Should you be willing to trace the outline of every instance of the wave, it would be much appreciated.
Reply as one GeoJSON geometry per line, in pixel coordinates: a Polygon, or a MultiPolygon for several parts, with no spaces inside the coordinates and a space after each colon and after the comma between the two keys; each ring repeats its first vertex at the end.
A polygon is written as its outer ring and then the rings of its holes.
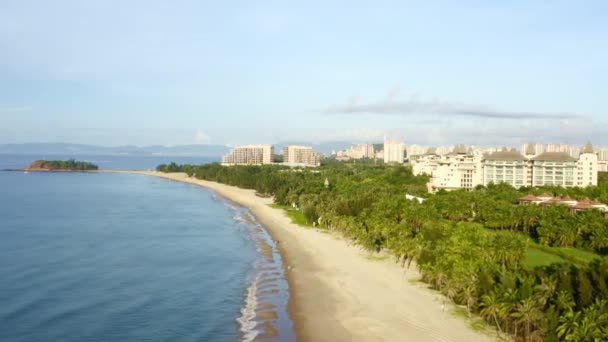
{"type": "Polygon", "coordinates": [[[257,294],[258,290],[257,285],[259,280],[259,276],[258,275],[254,281],[251,284],[247,290],[247,294],[245,300],[245,304],[241,311],[241,316],[237,320],[241,327],[240,330],[242,334],[242,342],[249,342],[253,341],[259,335],[260,331],[255,329],[258,323],[255,320],[256,316],[256,312],[258,304],[258,299],[257,294]]]}
{"type": "Polygon", "coordinates": [[[247,208],[236,206],[227,200],[223,202],[233,213],[234,221],[244,234],[248,240],[252,241],[258,257],[252,264],[250,279],[254,279],[248,287],[244,296],[244,303],[237,321],[240,325],[241,341],[251,342],[261,338],[265,340],[276,340],[296,341],[292,333],[292,323],[287,312],[288,286],[282,266],[282,259],[279,254],[278,249],[272,238],[263,226],[247,208]]]}

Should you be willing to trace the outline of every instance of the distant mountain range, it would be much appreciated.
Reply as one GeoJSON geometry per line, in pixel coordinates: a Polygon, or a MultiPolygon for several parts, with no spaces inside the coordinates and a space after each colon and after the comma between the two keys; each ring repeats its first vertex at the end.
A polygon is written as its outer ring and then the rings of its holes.
{"type": "Polygon", "coordinates": [[[226,146],[218,145],[185,145],[168,147],[166,146],[145,146],[141,147],[135,146],[126,146],[108,147],[89,145],[62,143],[26,143],[22,144],[0,144],[0,154],[5,154],[68,155],[160,155],[183,156],[196,156],[215,157],[223,155],[229,152],[230,148],[226,146]]]}
{"type": "MultiPolygon", "coordinates": [[[[45,155],[154,155],[218,157],[229,153],[230,147],[222,145],[209,145],[197,144],[193,145],[165,146],[156,145],[146,146],[126,146],[108,147],[91,145],[64,143],[24,143],[22,144],[0,144],[0,154],[45,155]]],[[[297,145],[312,146],[314,150],[329,156],[332,152],[347,148],[353,144],[349,142],[331,142],[316,144],[315,143],[290,141],[275,144],[275,153],[279,154],[283,152],[283,147],[287,145],[297,145]]]]}

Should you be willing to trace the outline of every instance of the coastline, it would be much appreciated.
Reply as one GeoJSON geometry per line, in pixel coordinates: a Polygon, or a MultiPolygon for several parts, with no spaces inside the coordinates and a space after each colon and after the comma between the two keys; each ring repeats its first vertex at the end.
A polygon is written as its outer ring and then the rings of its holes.
{"type": "Polygon", "coordinates": [[[249,210],[268,232],[277,245],[283,260],[290,293],[288,311],[294,325],[295,334],[298,341],[396,341],[400,340],[427,341],[490,341],[494,338],[469,328],[465,320],[456,317],[447,310],[442,309],[442,296],[416,283],[420,276],[415,269],[403,270],[389,258],[370,258],[367,252],[343,239],[332,234],[298,226],[292,223],[282,210],[271,208],[272,199],[258,197],[253,190],[248,190],[213,182],[191,178],[182,173],[162,173],[150,171],[102,171],[88,171],[90,172],[125,173],[152,176],[199,185],[249,210]]]}

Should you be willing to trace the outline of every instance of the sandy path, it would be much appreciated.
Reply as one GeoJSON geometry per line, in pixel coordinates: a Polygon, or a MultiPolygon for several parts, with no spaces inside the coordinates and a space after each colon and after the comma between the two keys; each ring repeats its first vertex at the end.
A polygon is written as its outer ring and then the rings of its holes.
{"type": "Polygon", "coordinates": [[[440,297],[420,284],[414,284],[410,281],[420,278],[418,272],[411,268],[404,274],[402,269],[390,260],[369,260],[365,252],[334,235],[300,227],[291,223],[281,210],[269,207],[270,200],[257,197],[252,190],[246,190],[217,183],[188,178],[185,174],[167,174],[152,172],[128,172],[161,177],[196,184],[210,189],[222,196],[248,208],[267,229],[275,241],[279,241],[279,247],[288,269],[288,278],[291,294],[289,310],[295,325],[298,341],[490,341],[494,339],[474,331],[468,327],[466,322],[451,315],[448,310],[442,311],[440,297]]]}

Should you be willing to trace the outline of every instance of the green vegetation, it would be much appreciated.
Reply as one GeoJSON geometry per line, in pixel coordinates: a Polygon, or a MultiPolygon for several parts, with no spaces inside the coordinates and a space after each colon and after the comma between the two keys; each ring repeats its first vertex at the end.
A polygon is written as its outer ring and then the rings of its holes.
{"type": "Polygon", "coordinates": [[[552,247],[534,243],[531,243],[531,248],[541,251],[546,254],[552,255],[566,261],[583,266],[591,262],[596,259],[600,259],[600,256],[594,253],[586,251],[581,249],[569,247],[552,247]]]}
{"type": "Polygon", "coordinates": [[[38,160],[33,163],[27,168],[33,170],[62,170],[79,171],[83,171],[98,170],[98,166],[94,164],[86,162],[81,161],[77,161],[73,159],[65,161],[52,160],[54,161],[38,160]]]}
{"type": "Polygon", "coordinates": [[[540,266],[548,266],[555,263],[563,263],[567,261],[558,256],[554,254],[545,252],[537,248],[533,247],[527,247],[525,257],[522,263],[524,267],[530,270],[540,266]]]}
{"type": "Polygon", "coordinates": [[[277,209],[281,209],[285,211],[286,215],[291,219],[292,223],[302,226],[307,227],[313,226],[312,222],[309,222],[302,211],[294,209],[290,206],[284,205],[273,204],[272,207],[277,209]]]}
{"type": "Polygon", "coordinates": [[[277,166],[247,166],[225,167],[215,164],[201,166],[183,165],[167,165],[158,167],[160,171],[182,171],[199,178],[256,190],[260,194],[272,195],[277,205],[291,208],[295,204],[307,222],[313,222],[329,230],[338,232],[372,252],[390,253],[404,267],[417,266],[424,281],[450,301],[463,307],[467,316],[478,315],[501,334],[510,336],[519,341],[602,340],[608,334],[608,221],[596,210],[573,215],[563,206],[544,207],[516,205],[518,198],[530,192],[537,194],[543,192],[580,198],[585,197],[608,202],[608,182],[592,188],[578,189],[549,188],[516,190],[504,184],[479,187],[472,191],[443,192],[430,196],[426,192],[427,177],[413,175],[409,167],[389,165],[342,164],[338,163],[314,169],[293,170],[277,166]],[[407,200],[405,193],[428,198],[423,203],[407,200]]]}
{"type": "Polygon", "coordinates": [[[598,184],[599,186],[603,186],[607,184],[608,184],[608,172],[598,172],[598,184]]]}

